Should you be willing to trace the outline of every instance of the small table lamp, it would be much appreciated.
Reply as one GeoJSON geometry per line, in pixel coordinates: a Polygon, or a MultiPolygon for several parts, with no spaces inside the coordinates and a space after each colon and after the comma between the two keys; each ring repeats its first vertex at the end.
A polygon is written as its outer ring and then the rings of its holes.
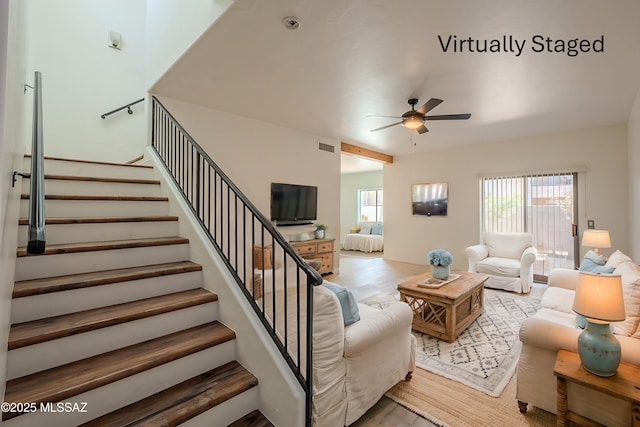
{"type": "Polygon", "coordinates": [[[608,230],[603,230],[588,229],[584,231],[582,241],[582,246],[593,247],[593,252],[598,255],[600,255],[599,248],[611,248],[611,242],[608,230]]]}
{"type": "Polygon", "coordinates": [[[621,357],[621,345],[611,332],[609,322],[621,321],[625,320],[625,315],[621,276],[617,275],[603,275],[581,272],[579,278],[574,301],[573,311],[586,317],[587,322],[585,330],[578,337],[578,352],[584,369],[594,374],[605,377],[614,375],[619,365],[621,357]]]}

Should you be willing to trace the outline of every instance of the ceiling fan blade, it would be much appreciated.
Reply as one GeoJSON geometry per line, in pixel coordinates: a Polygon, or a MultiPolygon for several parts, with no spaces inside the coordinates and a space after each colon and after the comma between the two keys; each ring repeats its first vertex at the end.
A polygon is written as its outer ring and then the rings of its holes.
{"type": "Polygon", "coordinates": [[[425,120],[466,120],[470,118],[471,114],[466,113],[468,114],[459,114],[441,115],[437,115],[427,116],[426,115],[425,120]]]}
{"type": "Polygon", "coordinates": [[[416,111],[423,115],[430,111],[441,103],[443,102],[443,100],[435,98],[431,98],[430,100],[418,109],[416,111]]]}
{"type": "Polygon", "coordinates": [[[399,122],[398,122],[388,125],[378,128],[370,130],[370,132],[373,132],[381,130],[395,126],[402,123],[402,121],[401,121],[399,122]]]}
{"type": "Polygon", "coordinates": [[[364,117],[371,118],[395,118],[399,119],[403,117],[398,116],[394,116],[376,115],[368,115],[364,117]]]}
{"type": "Polygon", "coordinates": [[[429,131],[424,124],[423,125],[417,128],[416,131],[420,134],[421,134],[425,133],[429,131]]]}

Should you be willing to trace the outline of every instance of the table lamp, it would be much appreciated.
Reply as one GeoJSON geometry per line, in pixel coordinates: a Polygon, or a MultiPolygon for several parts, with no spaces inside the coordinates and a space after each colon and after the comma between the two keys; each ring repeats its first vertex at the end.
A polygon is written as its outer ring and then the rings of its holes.
{"type": "Polygon", "coordinates": [[[588,229],[584,231],[582,241],[582,246],[593,247],[593,252],[598,255],[601,255],[599,248],[611,248],[611,242],[609,232],[605,230],[588,229]]]}
{"type": "Polygon", "coordinates": [[[619,365],[621,357],[621,349],[619,341],[612,334],[609,322],[623,321],[625,317],[624,302],[623,298],[621,276],[617,275],[601,275],[584,272],[580,272],[574,300],[573,310],[587,319],[585,330],[578,337],[578,352],[584,369],[596,375],[606,377],[614,375],[619,365]]]}

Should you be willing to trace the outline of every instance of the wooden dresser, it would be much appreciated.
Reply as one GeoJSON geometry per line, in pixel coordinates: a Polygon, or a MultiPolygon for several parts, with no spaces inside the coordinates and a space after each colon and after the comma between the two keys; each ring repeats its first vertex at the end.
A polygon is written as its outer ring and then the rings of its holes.
{"type": "Polygon", "coordinates": [[[320,274],[325,274],[333,272],[334,258],[334,245],[335,239],[316,239],[297,242],[290,242],[291,246],[296,249],[299,254],[305,259],[309,261],[314,260],[321,263],[320,274]]]}

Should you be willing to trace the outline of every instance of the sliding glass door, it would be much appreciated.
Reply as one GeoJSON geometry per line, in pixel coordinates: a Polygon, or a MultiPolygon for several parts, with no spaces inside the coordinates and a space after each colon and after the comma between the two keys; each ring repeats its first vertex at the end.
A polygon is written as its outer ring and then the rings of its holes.
{"type": "Polygon", "coordinates": [[[577,173],[560,173],[486,178],[482,179],[482,231],[528,232],[533,234],[535,245],[538,251],[538,259],[534,266],[534,280],[545,282],[550,270],[557,267],[576,268],[578,260],[578,250],[577,229],[574,222],[577,217],[577,173]]]}

